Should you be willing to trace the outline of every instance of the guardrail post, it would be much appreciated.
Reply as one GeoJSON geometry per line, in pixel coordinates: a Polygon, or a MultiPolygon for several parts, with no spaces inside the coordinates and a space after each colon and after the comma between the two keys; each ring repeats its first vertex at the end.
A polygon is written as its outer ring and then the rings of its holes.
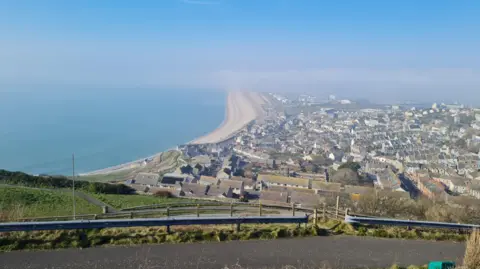
{"type": "Polygon", "coordinates": [[[315,207],[314,212],[314,225],[317,225],[318,219],[318,211],[315,207]]]}
{"type": "Polygon", "coordinates": [[[325,203],[323,203],[322,210],[323,211],[322,214],[322,220],[324,220],[324,222],[327,218],[327,209],[325,203]]]}
{"type": "Polygon", "coordinates": [[[197,204],[196,210],[196,214],[198,218],[200,216],[200,212],[199,208],[200,210],[200,206],[201,205],[197,204]]]}
{"type": "Polygon", "coordinates": [[[108,212],[108,207],[106,206],[102,206],[102,212],[103,214],[107,214],[108,212]]]}
{"type": "Polygon", "coordinates": [[[239,233],[240,231],[240,222],[237,222],[236,227],[236,232],[239,233]]]}
{"type": "Polygon", "coordinates": [[[260,201],[259,206],[259,216],[262,216],[262,205],[260,201]]]}
{"type": "Polygon", "coordinates": [[[337,196],[336,199],[336,209],[335,218],[338,219],[339,210],[339,206],[340,196],[337,196]]]}
{"type": "Polygon", "coordinates": [[[292,216],[295,216],[295,205],[296,204],[292,203],[292,216]]]}
{"type": "Polygon", "coordinates": [[[93,219],[96,220],[97,220],[98,216],[97,218],[97,214],[94,214],[93,219]]]}
{"type": "Polygon", "coordinates": [[[233,201],[230,206],[230,217],[233,217],[233,201]]]}
{"type": "Polygon", "coordinates": [[[345,211],[345,218],[348,216],[349,212],[349,208],[346,208],[345,211]]]}
{"type": "MultiPolygon", "coordinates": [[[[170,207],[167,207],[166,210],[166,214],[168,218],[170,215],[170,207]]],[[[168,231],[169,230],[169,226],[167,226],[168,231]]]]}
{"type": "Polygon", "coordinates": [[[166,227],[166,231],[169,235],[171,232],[170,225],[167,225],[166,227]]]}
{"type": "Polygon", "coordinates": [[[130,219],[133,219],[133,212],[130,212],[130,219]]]}

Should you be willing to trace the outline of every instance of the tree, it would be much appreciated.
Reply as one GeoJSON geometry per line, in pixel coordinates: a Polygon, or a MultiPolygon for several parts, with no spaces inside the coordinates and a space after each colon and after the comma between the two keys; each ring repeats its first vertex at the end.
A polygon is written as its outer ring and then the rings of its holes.
{"type": "Polygon", "coordinates": [[[187,165],[180,167],[180,169],[182,174],[192,174],[193,172],[193,167],[188,164],[189,165],[187,165]]]}
{"type": "Polygon", "coordinates": [[[352,170],[356,172],[358,172],[358,171],[361,167],[361,165],[357,162],[347,162],[339,166],[339,170],[342,169],[347,168],[352,170]]]}
{"type": "Polygon", "coordinates": [[[456,146],[460,148],[465,148],[467,147],[467,143],[466,143],[465,139],[461,138],[459,139],[455,142],[455,146],[456,146]]]}
{"type": "Polygon", "coordinates": [[[318,165],[314,164],[313,165],[312,172],[315,173],[319,173],[320,171],[320,167],[318,165]]]}
{"type": "Polygon", "coordinates": [[[360,185],[360,178],[357,172],[349,168],[343,168],[338,170],[332,175],[331,176],[331,181],[333,182],[340,183],[344,185],[360,185]]]}
{"type": "Polygon", "coordinates": [[[277,170],[278,168],[277,162],[276,159],[273,159],[272,165],[272,169],[277,170]]]}

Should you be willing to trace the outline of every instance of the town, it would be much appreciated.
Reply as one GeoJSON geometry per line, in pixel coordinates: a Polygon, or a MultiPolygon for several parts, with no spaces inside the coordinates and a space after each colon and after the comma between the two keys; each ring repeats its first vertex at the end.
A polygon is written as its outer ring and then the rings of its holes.
{"type": "Polygon", "coordinates": [[[357,201],[362,195],[376,194],[397,199],[416,199],[420,197],[436,202],[442,202],[454,206],[480,206],[480,161],[479,157],[480,141],[480,110],[457,104],[434,104],[415,107],[411,105],[363,105],[347,100],[338,100],[331,94],[326,101],[317,102],[315,97],[307,95],[288,97],[277,94],[268,94],[269,103],[264,106],[264,116],[251,123],[240,132],[219,144],[185,145],[177,147],[182,153],[182,162],[175,170],[167,173],[141,172],[127,183],[141,193],[170,192],[173,196],[200,199],[221,199],[285,205],[294,204],[300,207],[319,207],[324,204],[332,204],[338,196],[344,204],[357,201]]]}

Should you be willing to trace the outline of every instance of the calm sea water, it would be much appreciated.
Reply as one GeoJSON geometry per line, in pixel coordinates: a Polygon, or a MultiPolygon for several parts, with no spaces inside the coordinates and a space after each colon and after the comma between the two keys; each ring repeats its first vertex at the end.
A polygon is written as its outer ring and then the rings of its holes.
{"type": "Polygon", "coordinates": [[[20,89],[10,88],[0,92],[0,168],[31,173],[64,174],[71,174],[71,154],[75,153],[76,171],[82,173],[123,163],[146,157],[190,141],[213,130],[223,121],[225,108],[225,93],[216,91],[194,90],[140,89],[117,89],[113,90],[93,89],[20,89]]]}

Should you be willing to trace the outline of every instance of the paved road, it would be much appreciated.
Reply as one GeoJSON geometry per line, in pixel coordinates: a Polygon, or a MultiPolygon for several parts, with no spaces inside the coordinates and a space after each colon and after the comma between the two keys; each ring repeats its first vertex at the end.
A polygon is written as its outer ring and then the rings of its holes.
{"type": "Polygon", "coordinates": [[[168,244],[148,246],[97,248],[80,250],[76,249],[52,251],[32,252],[14,252],[0,254],[0,268],[59,269],[102,269],[110,268],[147,269],[161,268],[176,269],[190,268],[195,269],[234,268],[237,263],[244,268],[279,268],[286,265],[291,265],[297,268],[319,268],[325,264],[329,265],[334,268],[378,268],[388,266],[396,262],[401,265],[420,264],[425,264],[432,260],[454,260],[458,262],[464,254],[464,243],[403,240],[337,236],[331,236],[262,241],[243,241],[212,243],[178,244],[168,244]]]}

